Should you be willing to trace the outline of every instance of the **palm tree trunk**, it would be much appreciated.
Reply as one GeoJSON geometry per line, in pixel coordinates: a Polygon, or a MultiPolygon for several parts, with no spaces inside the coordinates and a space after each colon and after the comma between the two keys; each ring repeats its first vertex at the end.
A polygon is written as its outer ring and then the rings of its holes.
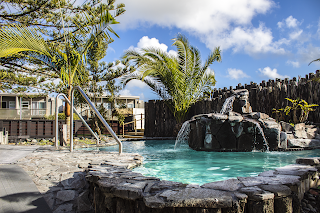
{"type": "MultiPolygon", "coordinates": [[[[71,107],[66,101],[65,106],[65,114],[66,118],[65,122],[67,126],[67,141],[65,142],[69,143],[70,141],[70,121],[71,123],[70,116],[70,109],[71,107]]],[[[70,102],[71,96],[71,86],[68,86],[68,92],[67,97],[69,100],[70,102]]]]}

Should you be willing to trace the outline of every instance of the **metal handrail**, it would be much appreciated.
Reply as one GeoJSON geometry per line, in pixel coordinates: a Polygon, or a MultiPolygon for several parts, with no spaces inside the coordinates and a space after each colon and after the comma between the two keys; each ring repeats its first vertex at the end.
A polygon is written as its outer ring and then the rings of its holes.
{"type": "MultiPolygon", "coordinates": [[[[122,152],[122,144],[120,140],[109,125],[108,124],[97,109],[86,94],[85,93],[79,86],[76,86],[72,88],[71,93],[71,100],[72,106],[73,106],[74,92],[75,89],[77,89],[85,99],[90,106],[94,111],[100,120],[108,130],[112,136],[116,141],[119,145],[119,154],[123,153],[122,152]]],[[[73,120],[73,107],[72,108],[71,106],[70,119],[71,122],[70,127],[70,150],[72,153],[73,149],[73,124],[72,126],[73,120]]]]}
{"type": "MultiPolygon", "coordinates": [[[[61,93],[56,96],[56,98],[55,121],[55,146],[57,149],[58,145],[58,99],[61,95],[62,96],[64,97],[66,102],[68,102],[71,107],[71,102],[69,100],[65,95],[66,94],[61,93]]],[[[96,144],[99,145],[99,138],[95,132],[93,132],[93,131],[87,123],[83,118],[80,113],[76,110],[74,106],[72,106],[75,112],[79,117],[83,123],[91,133],[96,139],[97,140],[96,144]]],[[[72,122],[71,122],[72,124],[74,123],[72,122]]]]}

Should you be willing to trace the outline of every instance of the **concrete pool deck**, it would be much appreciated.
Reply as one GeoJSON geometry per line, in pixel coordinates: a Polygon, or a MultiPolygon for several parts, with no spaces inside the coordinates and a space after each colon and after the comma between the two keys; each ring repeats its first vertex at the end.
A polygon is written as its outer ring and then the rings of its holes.
{"type": "Polygon", "coordinates": [[[19,212],[40,213],[47,212],[45,213],[50,213],[51,210],[44,199],[34,183],[27,173],[19,166],[13,163],[35,151],[40,146],[32,146],[28,147],[24,146],[19,146],[1,145],[0,148],[0,213],[15,213],[19,212]]]}

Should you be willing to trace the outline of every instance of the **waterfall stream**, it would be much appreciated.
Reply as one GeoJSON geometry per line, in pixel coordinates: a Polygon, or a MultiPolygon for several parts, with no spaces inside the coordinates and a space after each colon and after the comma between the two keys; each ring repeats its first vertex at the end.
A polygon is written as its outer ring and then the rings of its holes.
{"type": "Polygon", "coordinates": [[[254,123],[258,129],[262,137],[263,137],[264,145],[266,147],[266,151],[269,151],[269,146],[264,134],[264,132],[258,121],[256,121],[256,120],[244,117],[244,120],[254,123]]]}
{"type": "Polygon", "coordinates": [[[188,138],[190,130],[190,121],[188,120],[189,121],[185,121],[182,126],[176,138],[175,145],[175,149],[179,147],[180,147],[181,144],[184,143],[188,144],[188,138]]]}
{"type": "MultiPolygon", "coordinates": [[[[188,139],[190,131],[190,120],[184,122],[176,138],[175,145],[175,149],[179,147],[180,147],[180,145],[184,143],[188,144],[188,139]]],[[[233,103],[235,99],[235,95],[228,97],[225,101],[219,114],[224,115],[233,110],[233,103]]],[[[263,139],[264,144],[266,151],[269,151],[269,148],[268,141],[267,141],[262,128],[259,123],[259,122],[253,119],[249,118],[243,116],[243,119],[252,123],[255,124],[255,125],[259,131],[263,139]]],[[[208,128],[207,131],[208,133],[208,128]]]]}
{"type": "Polygon", "coordinates": [[[220,112],[220,114],[226,114],[228,112],[233,110],[233,103],[235,99],[235,98],[234,94],[233,96],[228,97],[225,101],[220,112]]]}

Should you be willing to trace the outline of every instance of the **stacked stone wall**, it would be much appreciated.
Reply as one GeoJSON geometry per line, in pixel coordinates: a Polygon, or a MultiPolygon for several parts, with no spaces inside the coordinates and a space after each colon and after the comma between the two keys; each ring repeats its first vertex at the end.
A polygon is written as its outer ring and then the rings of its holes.
{"type": "MultiPolygon", "coordinates": [[[[90,197],[96,212],[119,213],[125,213],[129,212],[138,213],[234,213],[286,213],[317,212],[317,209],[308,204],[305,198],[306,194],[310,189],[315,191],[320,184],[319,175],[319,158],[299,158],[294,164],[261,173],[256,177],[240,177],[233,179],[208,183],[200,186],[196,184],[186,184],[164,180],[154,177],[147,177],[125,168],[103,164],[99,165],[93,165],[88,169],[86,178],[89,183],[90,197]]],[[[312,200],[319,199],[313,197],[312,200]]]]}
{"type": "MultiPolygon", "coordinates": [[[[318,70],[314,73],[310,73],[303,78],[296,78],[280,80],[280,79],[264,81],[258,84],[253,82],[244,85],[238,84],[235,89],[234,87],[219,89],[215,89],[211,95],[210,100],[203,100],[198,102],[191,107],[186,118],[188,120],[195,115],[215,112],[219,112],[226,98],[230,97],[232,94],[232,90],[241,89],[247,89],[249,92],[249,101],[253,111],[265,113],[272,117],[277,116],[272,111],[273,108],[279,109],[291,104],[285,98],[295,99],[299,98],[305,100],[310,104],[312,103],[320,105],[320,84],[318,80],[320,77],[320,71],[318,70]]],[[[160,100],[151,100],[145,104],[146,122],[145,137],[171,137],[175,136],[175,131],[176,122],[173,115],[164,101],[160,100]]],[[[320,123],[320,107],[317,107],[315,111],[309,113],[308,121],[315,123],[320,123]]],[[[285,121],[288,122],[293,119],[289,116],[285,116],[285,121]]]]}

